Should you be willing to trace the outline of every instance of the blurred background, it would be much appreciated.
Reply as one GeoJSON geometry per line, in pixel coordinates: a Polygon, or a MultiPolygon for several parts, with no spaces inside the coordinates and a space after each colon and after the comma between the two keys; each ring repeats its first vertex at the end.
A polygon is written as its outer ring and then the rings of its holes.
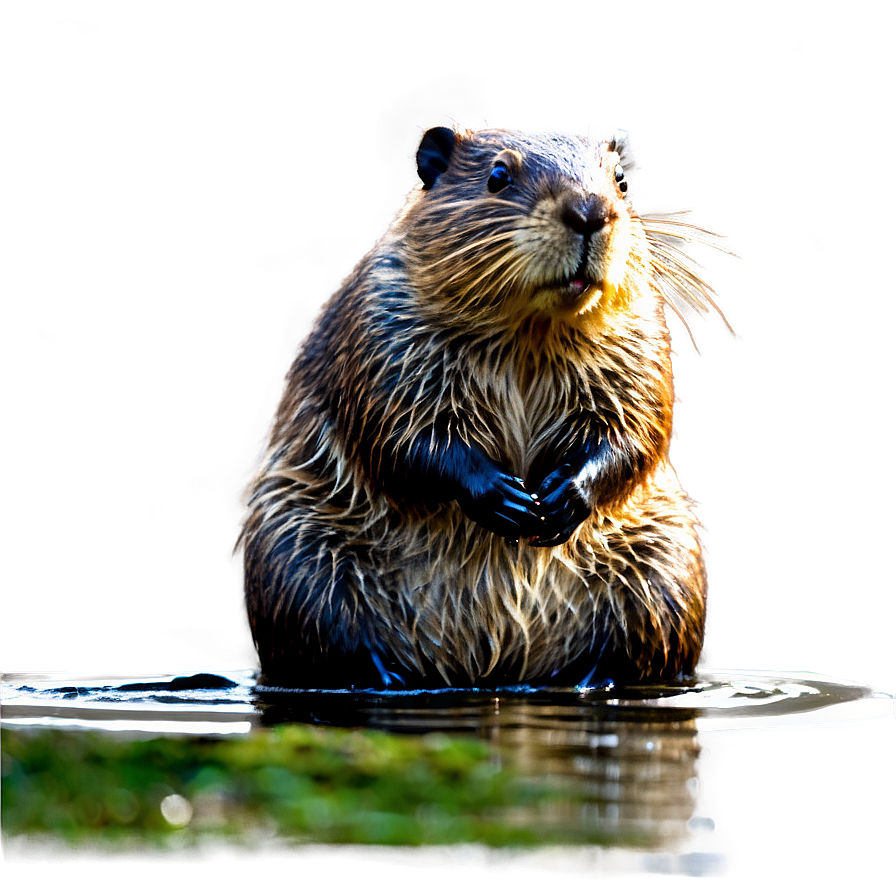
{"type": "Polygon", "coordinates": [[[414,155],[422,130],[437,123],[603,134],[628,128],[639,169],[628,178],[634,205],[643,213],[692,209],[692,220],[722,233],[737,260],[716,252],[700,254],[736,336],[715,317],[690,321],[701,353],[673,320],[678,402],[673,460],[705,523],[711,591],[705,666],[815,672],[896,689],[892,450],[894,292],[890,259],[896,181],[890,157],[893,63],[881,5],[613,3],[587,2],[490,6],[462,0],[433,5],[387,2],[367,5],[203,2],[4,4],[0,13],[0,232],[3,508],[0,667],[5,671],[140,674],[248,668],[256,662],[243,611],[240,558],[232,555],[242,515],[242,491],[254,472],[287,370],[318,309],[385,229],[416,182],[414,155]]]}

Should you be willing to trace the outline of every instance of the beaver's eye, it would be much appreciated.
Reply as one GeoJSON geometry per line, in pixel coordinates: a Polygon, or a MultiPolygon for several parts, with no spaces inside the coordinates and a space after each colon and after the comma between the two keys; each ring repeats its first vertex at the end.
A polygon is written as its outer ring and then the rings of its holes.
{"type": "Polygon", "coordinates": [[[489,192],[496,193],[502,190],[512,183],[512,177],[506,165],[499,162],[494,165],[488,178],[487,185],[489,192]]]}
{"type": "Polygon", "coordinates": [[[621,165],[617,165],[614,172],[615,180],[619,189],[623,194],[627,192],[627,184],[624,171],[621,165]]]}

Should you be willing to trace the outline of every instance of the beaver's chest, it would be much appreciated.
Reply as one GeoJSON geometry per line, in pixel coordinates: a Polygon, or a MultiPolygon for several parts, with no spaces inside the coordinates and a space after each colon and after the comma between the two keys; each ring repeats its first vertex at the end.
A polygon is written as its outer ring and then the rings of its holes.
{"type": "Polygon", "coordinates": [[[468,437],[483,448],[494,459],[505,464],[513,474],[526,479],[546,475],[560,459],[552,456],[552,451],[564,442],[576,416],[594,405],[592,390],[581,390],[581,371],[572,377],[567,369],[544,363],[534,363],[529,359],[514,358],[503,364],[484,368],[469,389],[468,437]]]}

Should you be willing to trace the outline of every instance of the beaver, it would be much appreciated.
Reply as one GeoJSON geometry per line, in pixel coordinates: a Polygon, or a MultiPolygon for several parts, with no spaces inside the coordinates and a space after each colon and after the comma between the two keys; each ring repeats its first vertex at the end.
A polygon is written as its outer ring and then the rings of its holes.
{"type": "Polygon", "coordinates": [[[420,182],[386,233],[324,307],[289,372],[261,470],[251,487],[243,532],[246,605],[264,682],[291,687],[392,689],[513,685],[600,686],[681,678],[692,674],[703,647],[707,581],[693,507],[668,460],[674,398],[665,304],[717,308],[713,292],[681,249],[681,238],[710,233],[685,222],[638,217],[628,196],[629,143],[624,131],[602,141],[575,136],[437,127],[426,131],[415,155],[420,182]]]}

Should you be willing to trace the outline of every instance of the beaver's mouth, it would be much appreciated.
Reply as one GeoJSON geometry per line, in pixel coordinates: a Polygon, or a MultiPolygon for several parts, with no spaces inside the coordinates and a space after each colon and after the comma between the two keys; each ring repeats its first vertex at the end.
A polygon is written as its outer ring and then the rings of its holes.
{"type": "Polygon", "coordinates": [[[594,284],[587,271],[588,263],[587,252],[583,252],[582,258],[577,269],[568,277],[560,280],[554,287],[566,298],[571,299],[577,299],[586,293],[594,284]]]}

